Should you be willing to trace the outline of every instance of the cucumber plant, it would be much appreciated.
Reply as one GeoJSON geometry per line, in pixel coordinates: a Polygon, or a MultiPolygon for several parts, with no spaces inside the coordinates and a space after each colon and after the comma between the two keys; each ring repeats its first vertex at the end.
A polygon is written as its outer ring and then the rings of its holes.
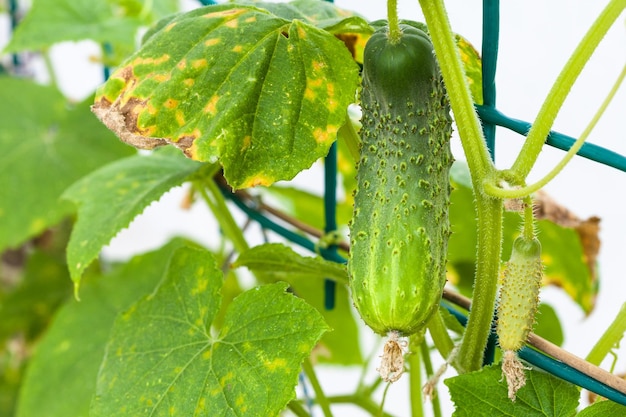
{"type": "MultiPolygon", "coordinates": [[[[596,259],[581,248],[584,239],[553,221],[535,219],[529,196],[551,180],[583,144],[617,87],[556,169],[535,184],[526,182],[558,110],[585,62],[626,6],[625,0],[610,0],[548,95],[516,161],[506,170],[492,163],[475,106],[482,98],[480,59],[469,43],[452,33],[442,0],[420,0],[426,24],[399,20],[396,0],[388,0],[387,21],[371,21],[321,0],[297,0],[281,3],[239,0],[181,12],[168,0],[91,2],[36,0],[4,50],[15,57],[1,60],[0,79],[0,177],[0,248],[4,252],[0,280],[0,415],[32,416],[265,415],[333,415],[335,404],[349,403],[371,415],[393,416],[396,411],[379,402],[379,387],[398,391],[396,381],[406,372],[412,415],[425,415],[423,372],[430,378],[426,386],[435,416],[443,415],[435,381],[444,373],[433,369],[433,358],[454,366],[459,374],[444,381],[458,410],[490,414],[494,405],[506,415],[575,415],[580,393],[573,385],[531,368],[524,344],[539,340],[531,333],[542,272],[546,282],[557,282],[588,314],[597,291],[590,266],[596,259]],[[186,205],[210,210],[219,227],[192,224],[202,243],[177,238],[153,251],[116,262],[99,255],[102,248],[152,202],[184,183],[186,205]],[[108,81],[83,103],[71,102],[54,86],[56,65],[50,66],[52,85],[43,86],[22,78],[28,69],[12,70],[27,49],[47,54],[52,44],[85,38],[101,43],[108,81]],[[336,395],[325,387],[328,368],[344,375],[344,365],[360,366],[364,373],[355,392],[336,395]],[[299,182],[285,183],[325,156],[325,198],[301,190],[299,182]],[[280,243],[257,244],[256,228],[238,224],[237,211],[316,256],[305,256],[280,243]],[[371,375],[359,341],[373,335],[387,337],[377,375],[371,375]],[[452,163],[449,144],[453,117],[468,168],[452,163]],[[503,363],[485,367],[490,351],[494,312],[503,363]],[[508,199],[526,201],[521,234],[519,217],[502,209],[508,199]],[[348,116],[355,100],[362,106],[361,125],[348,116]],[[106,124],[126,143],[139,147],[166,147],[139,153],[117,140],[106,124]],[[345,193],[336,193],[337,167],[342,175],[345,193]],[[149,27],[136,50],[139,26],[149,27]],[[71,297],[72,281],[81,302],[71,297]],[[501,263],[513,241],[509,262],[501,263]]],[[[623,381],[594,367],[612,352],[626,327],[626,307],[590,354],[583,373],[603,384],[590,385],[602,396],[625,403],[623,381]]],[[[485,70],[485,108],[477,107],[487,128],[494,110],[486,98],[494,76],[485,70]]],[[[622,406],[607,402],[593,406],[587,415],[624,415],[622,406]]],[[[8,3],[15,25],[19,16],[16,0],[8,3]]],[[[548,352],[573,367],[561,349],[548,352]]],[[[547,329],[540,318],[536,332],[547,329]]],[[[180,211],[176,216],[198,222],[180,211]]]]}

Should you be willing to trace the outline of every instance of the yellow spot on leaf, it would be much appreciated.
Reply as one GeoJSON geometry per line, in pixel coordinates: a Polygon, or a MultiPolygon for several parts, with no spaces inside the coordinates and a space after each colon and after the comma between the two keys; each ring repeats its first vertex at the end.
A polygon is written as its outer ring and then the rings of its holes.
{"type": "Polygon", "coordinates": [[[180,111],[176,111],[175,116],[176,122],[177,122],[179,126],[181,126],[185,125],[185,118],[183,112],[179,110],[180,111]]]}
{"type": "Polygon", "coordinates": [[[224,387],[233,379],[234,375],[235,374],[231,371],[228,371],[222,378],[221,377],[219,382],[222,387],[224,387]]]}
{"type": "Polygon", "coordinates": [[[212,349],[208,349],[202,353],[202,359],[207,360],[209,360],[212,356],[212,349]]]}
{"type": "Polygon", "coordinates": [[[205,46],[211,47],[212,46],[218,45],[221,41],[221,39],[217,38],[213,38],[209,39],[204,42],[205,46]]]}
{"type": "Polygon", "coordinates": [[[192,290],[192,294],[195,295],[205,292],[208,286],[208,280],[206,279],[202,279],[204,280],[199,280],[198,285],[192,290]]]}
{"type": "Polygon", "coordinates": [[[165,74],[161,73],[162,74],[156,74],[152,75],[152,79],[153,79],[158,82],[163,82],[168,81],[171,79],[171,75],[169,73],[165,74]]]}
{"type": "Polygon", "coordinates": [[[204,411],[206,408],[206,400],[203,396],[203,398],[199,398],[201,399],[197,402],[196,410],[195,408],[196,413],[193,415],[198,415],[197,411],[204,411]]]}
{"type": "Polygon", "coordinates": [[[177,22],[174,22],[169,24],[165,27],[164,31],[166,32],[169,32],[173,27],[177,25],[177,22]]]}
{"type": "Polygon", "coordinates": [[[247,407],[246,402],[247,404],[245,397],[241,394],[239,394],[235,402],[235,404],[238,409],[241,413],[245,413],[247,411],[247,407]]]}
{"type": "Polygon", "coordinates": [[[240,151],[242,152],[244,151],[250,146],[251,142],[251,136],[248,135],[244,137],[242,141],[242,145],[240,151]]]}
{"type": "Polygon", "coordinates": [[[206,67],[208,63],[207,64],[207,60],[203,58],[204,59],[200,59],[192,61],[192,64],[191,64],[194,69],[200,69],[206,67]]]}
{"type": "Polygon", "coordinates": [[[191,78],[186,78],[188,79],[183,80],[183,84],[187,87],[191,87],[195,84],[195,80],[191,78]]]}
{"type": "Polygon", "coordinates": [[[181,71],[185,69],[187,65],[187,63],[186,59],[183,59],[177,63],[176,66],[181,71]]]}
{"type": "Polygon", "coordinates": [[[230,9],[222,11],[209,13],[202,16],[205,18],[211,19],[220,18],[231,16],[236,16],[240,14],[244,13],[248,11],[247,9],[230,9]]]}
{"type": "Polygon", "coordinates": [[[220,98],[221,97],[217,95],[213,95],[209,100],[209,101],[203,110],[206,113],[213,115],[217,114],[217,104],[220,98]]]}
{"type": "Polygon", "coordinates": [[[321,128],[317,128],[313,131],[313,135],[315,139],[318,144],[323,144],[333,140],[338,128],[334,126],[328,126],[326,130],[321,128]]]}
{"type": "Polygon", "coordinates": [[[313,70],[316,72],[323,70],[326,66],[326,65],[324,62],[320,61],[314,61],[312,62],[313,70]]]}
{"type": "Polygon", "coordinates": [[[333,83],[327,83],[326,86],[327,94],[328,100],[327,98],[327,103],[328,109],[332,112],[336,111],[338,106],[338,103],[335,97],[335,87],[333,83]]]}
{"type": "Polygon", "coordinates": [[[287,363],[285,359],[281,358],[277,358],[270,361],[264,361],[264,365],[266,369],[272,372],[274,372],[280,369],[284,369],[287,367],[287,363]]]}
{"type": "Polygon", "coordinates": [[[177,107],[179,103],[179,101],[171,98],[168,98],[163,104],[163,106],[169,109],[173,109],[177,107]]]}
{"type": "Polygon", "coordinates": [[[233,52],[239,53],[243,51],[243,49],[242,45],[235,45],[232,49],[233,52]]]}
{"type": "Polygon", "coordinates": [[[263,174],[259,174],[248,178],[247,180],[242,183],[242,188],[253,187],[261,185],[264,186],[268,186],[275,182],[274,178],[263,174]]]}
{"type": "Polygon", "coordinates": [[[303,27],[299,26],[298,29],[298,35],[300,39],[305,39],[307,36],[306,32],[303,27]]]}
{"type": "Polygon", "coordinates": [[[246,24],[247,23],[251,23],[256,21],[257,20],[256,16],[252,16],[245,19],[246,24]]]}
{"type": "Polygon", "coordinates": [[[227,21],[225,24],[226,27],[233,29],[237,28],[239,24],[239,22],[237,19],[234,19],[227,21]]]}

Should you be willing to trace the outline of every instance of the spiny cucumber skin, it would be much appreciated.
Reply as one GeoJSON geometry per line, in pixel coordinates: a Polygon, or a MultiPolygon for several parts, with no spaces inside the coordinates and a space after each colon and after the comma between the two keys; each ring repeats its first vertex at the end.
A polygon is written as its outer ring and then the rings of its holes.
{"type": "Polygon", "coordinates": [[[363,320],[377,333],[385,335],[392,330],[409,335],[421,330],[438,306],[445,281],[447,243],[450,232],[448,216],[450,187],[449,170],[453,160],[450,150],[451,122],[446,94],[430,42],[424,33],[414,28],[403,27],[404,34],[400,44],[392,45],[380,38],[380,30],[372,36],[365,49],[361,101],[362,112],[361,157],[358,165],[355,204],[351,226],[351,248],[348,266],[353,301],[363,320]],[[389,63],[389,56],[402,59],[389,63]]]}
{"type": "Polygon", "coordinates": [[[505,267],[501,277],[500,297],[498,304],[498,313],[497,332],[500,347],[504,350],[517,351],[522,348],[534,324],[539,299],[538,295],[540,290],[543,273],[543,267],[541,259],[541,245],[537,239],[528,239],[519,236],[514,242],[511,257],[505,267]]]}

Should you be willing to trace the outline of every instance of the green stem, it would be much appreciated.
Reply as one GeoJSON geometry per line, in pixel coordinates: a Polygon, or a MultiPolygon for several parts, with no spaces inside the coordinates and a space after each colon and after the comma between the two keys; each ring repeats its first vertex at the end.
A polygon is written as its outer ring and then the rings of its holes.
{"type": "MultiPolygon", "coordinates": [[[[428,346],[425,340],[423,340],[420,347],[425,370],[428,378],[433,377],[434,371],[430,357],[430,354],[428,346]]],[[[436,385],[433,388],[432,397],[430,400],[432,404],[434,417],[442,417],[441,405],[440,403],[436,385]]]]}
{"type": "Polygon", "coordinates": [[[320,406],[325,417],[332,417],[333,415],[330,409],[330,402],[324,393],[322,388],[318,380],[310,359],[306,358],[302,365],[305,372],[316,395],[316,401],[320,406]]]}
{"type": "Polygon", "coordinates": [[[288,408],[298,417],[311,417],[311,416],[306,410],[299,400],[293,400],[288,403],[288,408]]]}
{"type": "Polygon", "coordinates": [[[524,213],[523,234],[525,239],[530,240],[535,239],[534,220],[534,210],[532,198],[528,196],[524,198],[524,213]]]}
{"type": "Polygon", "coordinates": [[[424,339],[424,333],[420,331],[420,333],[413,335],[409,338],[409,352],[407,356],[409,367],[410,402],[411,406],[411,417],[423,417],[424,413],[422,393],[422,386],[423,384],[421,370],[421,359],[420,346],[424,339]]]}
{"type": "Polygon", "coordinates": [[[536,161],[556,117],[562,105],[583,68],[602,39],[626,6],[626,0],[611,0],[593,24],[576,49],[564,67],[547,96],[516,160],[511,169],[525,179],[536,161]]]}
{"type": "Polygon", "coordinates": [[[468,372],[480,369],[483,363],[483,356],[491,327],[495,304],[497,284],[500,266],[503,209],[501,200],[488,198],[478,193],[476,197],[478,224],[478,248],[476,270],[471,307],[465,332],[459,350],[456,369],[460,372],[468,372]]]}
{"type": "Polygon", "coordinates": [[[419,0],[427,24],[449,97],[451,106],[470,172],[475,193],[478,222],[478,235],[477,264],[472,309],[469,314],[468,323],[460,349],[458,364],[463,371],[478,370],[482,365],[483,353],[491,326],[499,271],[502,231],[502,201],[484,195],[483,183],[485,179],[495,176],[495,170],[486,147],[480,123],[477,117],[445,8],[442,0],[419,0]]]}
{"type": "Polygon", "coordinates": [[[505,190],[498,187],[492,183],[485,183],[485,192],[490,195],[501,198],[520,198],[532,194],[545,186],[550,181],[556,177],[575,155],[582,146],[608,107],[626,76],[626,65],[625,65],[609,93],[601,105],[588,125],[568,151],[561,161],[545,176],[534,184],[516,189],[505,190]]]}
{"type": "Polygon", "coordinates": [[[445,8],[442,0],[419,0],[429,31],[447,91],[457,127],[474,185],[475,191],[482,192],[482,186],[481,181],[485,178],[492,175],[495,171],[486,147],[480,122],[475,111],[469,88],[466,81],[465,75],[456,45],[455,38],[450,26],[445,8]]]}
{"type": "Polygon", "coordinates": [[[369,397],[356,394],[350,395],[341,395],[333,396],[328,398],[330,402],[335,404],[340,403],[344,404],[347,403],[356,405],[369,413],[373,416],[388,417],[393,417],[392,415],[383,411],[381,414],[380,410],[380,406],[369,397]]]}
{"type": "Polygon", "coordinates": [[[448,332],[440,310],[437,310],[436,314],[427,322],[428,329],[435,346],[444,359],[448,359],[450,354],[454,348],[454,343],[448,332]]]}
{"type": "Polygon", "coordinates": [[[217,184],[209,177],[200,183],[196,183],[196,188],[213,213],[224,233],[233,243],[235,250],[240,253],[244,252],[250,248],[241,230],[234,219],[217,184]]]}
{"type": "Polygon", "coordinates": [[[397,9],[397,0],[387,0],[387,10],[389,30],[388,36],[390,44],[395,44],[399,42],[402,36],[402,32],[400,28],[399,23],[397,9]]]}
{"type": "Polygon", "coordinates": [[[594,346],[585,359],[598,367],[604,359],[619,342],[623,337],[626,331],[626,303],[624,303],[621,308],[617,316],[594,346]]]}

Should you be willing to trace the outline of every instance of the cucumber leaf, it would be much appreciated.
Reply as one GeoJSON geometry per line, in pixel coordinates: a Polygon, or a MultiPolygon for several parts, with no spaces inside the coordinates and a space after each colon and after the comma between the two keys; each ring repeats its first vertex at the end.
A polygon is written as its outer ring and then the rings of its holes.
{"type": "Polygon", "coordinates": [[[456,409],[452,417],[481,417],[504,416],[516,417],[520,416],[529,417],[571,417],[575,415],[579,399],[579,392],[575,386],[544,372],[533,370],[526,371],[526,385],[517,392],[516,402],[512,402],[508,397],[506,384],[499,365],[494,365],[483,368],[479,371],[463,374],[443,381],[449,388],[456,409]]]}
{"type": "Polygon", "coordinates": [[[110,330],[117,315],[128,308],[139,298],[152,292],[163,277],[174,251],[186,244],[178,238],[159,250],[134,257],[127,263],[118,267],[109,274],[86,277],[79,302],[72,298],[60,308],[48,330],[40,341],[29,365],[21,390],[16,417],[44,416],[49,417],[88,417],[92,397],[95,392],[98,369],[103,358],[110,330]]]}
{"type": "Polygon", "coordinates": [[[220,307],[222,274],[210,253],[197,249],[185,248],[177,251],[172,259],[165,281],[154,293],[136,303],[115,321],[99,376],[90,416],[134,416],[247,415],[276,416],[294,396],[301,363],[327,328],[320,315],[304,301],[285,292],[286,283],[264,285],[245,292],[233,300],[226,314],[223,327],[217,333],[212,333],[212,323],[220,307]]]}
{"type": "Polygon", "coordinates": [[[626,415],[626,406],[616,403],[612,401],[607,400],[605,401],[598,401],[582,410],[576,417],[597,417],[618,416],[622,416],[626,415]]]}
{"type": "Polygon", "coordinates": [[[201,164],[170,152],[156,152],[147,156],[137,155],[120,160],[105,166],[76,182],[63,194],[63,198],[73,201],[78,207],[78,217],[67,247],[67,259],[71,277],[77,287],[84,269],[98,256],[100,251],[118,232],[124,228],[151,203],[159,198],[170,189],[181,184],[201,168],[201,164]]]}
{"type": "Polygon", "coordinates": [[[2,126],[0,130],[0,177],[4,180],[0,189],[0,252],[9,247],[16,247],[59,222],[72,212],[72,205],[59,202],[60,195],[70,184],[98,167],[135,152],[132,148],[122,145],[114,140],[114,136],[90,114],[87,101],[68,108],[67,100],[54,88],[39,85],[23,79],[0,77],[0,113],[2,117],[2,126]]]}
{"type": "Polygon", "coordinates": [[[124,141],[140,148],[149,148],[169,144],[180,147],[190,159],[202,161],[221,160],[225,177],[234,188],[267,185],[281,179],[290,179],[325,154],[336,138],[337,130],[345,123],[347,106],[353,101],[358,82],[358,68],[342,43],[331,34],[299,20],[288,21],[259,8],[230,4],[203,7],[178,16],[148,39],[141,49],[122,64],[105,85],[98,90],[93,109],[97,116],[124,141]]]}
{"type": "Polygon", "coordinates": [[[102,43],[107,43],[131,52],[134,44],[135,35],[140,26],[147,25],[160,18],[177,11],[179,6],[175,0],[114,0],[99,1],[84,0],[35,0],[31,9],[20,23],[4,52],[16,52],[24,50],[40,50],[45,49],[56,43],[64,41],[77,41],[89,39],[102,43]]]}

